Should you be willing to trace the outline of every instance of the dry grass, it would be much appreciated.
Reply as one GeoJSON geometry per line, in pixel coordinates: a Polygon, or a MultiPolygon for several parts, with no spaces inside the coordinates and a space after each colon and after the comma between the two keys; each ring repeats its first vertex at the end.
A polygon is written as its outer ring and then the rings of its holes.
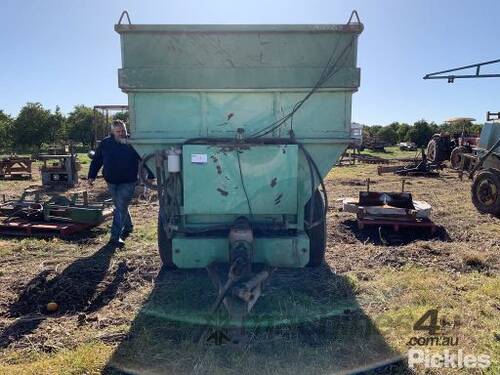
{"type": "MultiPolygon", "coordinates": [[[[118,373],[122,370],[134,373],[217,374],[333,373],[388,360],[405,353],[415,320],[430,308],[438,308],[446,332],[459,338],[460,348],[469,353],[493,355],[495,363],[486,373],[499,374],[499,333],[500,287],[499,268],[500,232],[499,219],[476,213],[469,199],[469,181],[460,182],[450,171],[435,179],[411,178],[406,185],[416,199],[428,200],[434,207],[432,218],[444,228],[435,238],[413,232],[397,236],[387,233],[387,245],[381,244],[377,231],[360,232],[356,229],[352,215],[339,211],[338,198],[356,195],[366,177],[373,179],[372,190],[399,190],[400,178],[390,175],[379,177],[374,173],[376,166],[339,167],[328,175],[329,198],[327,266],[316,270],[282,270],[276,274],[249,320],[250,342],[244,348],[236,349],[229,345],[194,345],[191,340],[196,323],[208,317],[208,307],[215,296],[205,272],[178,271],[157,275],[159,262],[156,252],[156,207],[137,202],[131,209],[137,225],[126,249],[116,252],[103,251],[108,223],[85,237],[66,241],[58,239],[0,239],[0,340],[5,340],[0,355],[0,374],[71,374],[118,373]],[[59,311],[51,315],[46,312],[45,304],[53,299],[61,305],[59,311]],[[460,322],[455,327],[448,322],[460,322]]],[[[29,182],[0,182],[0,190],[14,194],[29,182]]],[[[409,373],[408,369],[400,367],[388,369],[385,373],[409,373]]],[[[95,191],[97,197],[105,193],[102,181],[95,191]]],[[[448,372],[433,370],[437,374],[448,372]]]]}

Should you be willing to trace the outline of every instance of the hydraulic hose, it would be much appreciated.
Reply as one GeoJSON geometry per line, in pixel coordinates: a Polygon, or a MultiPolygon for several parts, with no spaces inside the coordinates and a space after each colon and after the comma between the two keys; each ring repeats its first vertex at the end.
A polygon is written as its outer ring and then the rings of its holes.
{"type": "MultiPolygon", "coordinates": [[[[300,149],[304,154],[309,163],[311,164],[320,182],[321,187],[323,191],[324,207],[323,218],[319,221],[314,223],[310,223],[310,227],[314,227],[314,226],[318,225],[324,221],[326,221],[326,216],[328,208],[328,199],[325,186],[324,181],[318,168],[314,160],[310,154],[301,143],[297,143],[300,149]]],[[[312,198],[311,204],[314,204],[314,193],[315,187],[313,184],[312,189],[312,195],[311,200],[312,198]]]]}
{"type": "MultiPolygon", "coordinates": [[[[140,182],[150,189],[153,190],[157,190],[159,189],[158,184],[153,184],[149,182],[147,176],[148,172],[147,163],[151,158],[155,157],[156,153],[151,153],[142,158],[140,163],[139,164],[139,178],[140,182]]],[[[156,176],[157,178],[157,182],[158,180],[158,176],[156,176]]]]}

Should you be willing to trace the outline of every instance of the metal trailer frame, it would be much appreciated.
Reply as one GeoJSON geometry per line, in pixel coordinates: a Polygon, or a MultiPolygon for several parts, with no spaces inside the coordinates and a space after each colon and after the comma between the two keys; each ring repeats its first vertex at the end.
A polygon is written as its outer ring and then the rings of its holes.
{"type": "MultiPolygon", "coordinates": [[[[489,214],[500,215],[500,124],[494,122],[500,118],[500,112],[493,112],[487,111],[487,122],[482,129],[478,148],[466,149],[462,152],[458,148],[456,157],[453,162],[458,165],[459,175],[461,179],[464,173],[468,173],[470,179],[473,179],[471,190],[472,202],[480,212],[489,214]]],[[[481,71],[482,66],[500,64],[500,59],[497,59],[426,74],[422,79],[445,79],[450,83],[454,83],[455,79],[486,78],[500,78],[500,73],[483,74],[481,71]],[[460,72],[468,69],[475,69],[474,74],[448,74],[455,72],[460,72]]]]}
{"type": "MultiPolygon", "coordinates": [[[[91,145],[91,149],[95,150],[99,142],[107,136],[109,135],[109,131],[111,123],[110,113],[117,113],[121,112],[128,111],[129,107],[128,105],[105,104],[107,105],[95,105],[93,108],[93,123],[94,137],[93,142],[91,145]],[[102,119],[102,122],[99,120],[102,119]]],[[[130,132],[130,129],[127,130],[130,132]]]]}
{"type": "Polygon", "coordinates": [[[13,155],[0,159],[0,179],[32,179],[32,164],[33,160],[29,157],[20,157],[13,155]]]}
{"type": "Polygon", "coordinates": [[[43,165],[40,170],[43,186],[59,186],[74,187],[78,182],[78,172],[80,169],[80,164],[76,153],[71,152],[70,154],[42,154],[37,156],[38,160],[43,161],[43,165]],[[53,165],[48,165],[48,161],[56,161],[53,165]]]}
{"type": "MultiPolygon", "coordinates": [[[[351,100],[360,83],[360,69],[356,67],[357,37],[364,29],[355,10],[345,25],[133,25],[126,10],[115,27],[121,38],[122,66],[118,73],[120,89],[128,94],[132,145],[143,158],[142,173],[146,164],[155,172],[159,202],[158,235],[160,254],[165,268],[207,268],[219,294],[212,308],[213,314],[224,303],[235,326],[241,329],[244,318],[259,297],[264,283],[276,267],[318,266],[323,260],[326,240],[326,208],[328,204],[323,179],[351,142],[351,100]],[[215,267],[221,263],[230,267],[225,281],[218,276],[215,267]],[[251,267],[263,263],[266,269],[254,273],[251,267]],[[318,185],[322,186],[324,196],[319,192],[318,185]]],[[[198,340],[206,333],[203,326],[194,341],[198,340]]]]}
{"type": "Polygon", "coordinates": [[[161,248],[172,258],[163,261],[181,268],[202,268],[218,260],[229,261],[227,232],[239,216],[249,216],[256,230],[254,262],[263,261],[271,266],[302,267],[309,263],[314,241],[320,241],[321,233],[311,235],[310,230],[323,220],[321,216],[313,217],[312,212],[321,213],[325,208],[305,209],[310,200],[316,205],[315,192],[322,179],[334,165],[351,141],[351,110],[352,94],[357,91],[360,81],[360,68],[356,67],[357,39],[363,28],[355,11],[344,25],[151,25],[118,23],[114,28],[120,35],[122,51],[122,68],[118,71],[120,89],[128,94],[131,135],[129,141],[159,180],[159,200],[174,190],[181,196],[178,200],[167,199],[169,207],[161,207],[159,231],[161,248]],[[179,179],[167,170],[170,149],[181,151],[179,179]],[[222,229],[226,234],[210,235],[210,229],[222,229]],[[310,98],[305,105],[298,104],[304,97],[310,98]],[[166,189],[166,184],[173,183],[180,186],[166,189]],[[169,221],[171,215],[175,216],[176,224],[169,221]]]}
{"type": "Polygon", "coordinates": [[[500,58],[495,60],[487,61],[458,67],[431,73],[425,75],[422,79],[446,79],[450,83],[454,83],[454,79],[473,78],[500,78],[500,73],[484,74],[480,73],[481,67],[488,65],[496,64],[500,63],[500,58]],[[466,70],[469,69],[475,69],[475,74],[445,74],[460,71],[466,70]]]}

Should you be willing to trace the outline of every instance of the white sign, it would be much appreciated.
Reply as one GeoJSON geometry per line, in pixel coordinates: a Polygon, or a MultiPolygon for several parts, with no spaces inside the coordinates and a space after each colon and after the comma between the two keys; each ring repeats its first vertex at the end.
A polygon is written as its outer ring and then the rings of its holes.
{"type": "Polygon", "coordinates": [[[191,157],[191,162],[197,164],[203,164],[207,163],[208,159],[207,154],[192,154],[191,157]]]}

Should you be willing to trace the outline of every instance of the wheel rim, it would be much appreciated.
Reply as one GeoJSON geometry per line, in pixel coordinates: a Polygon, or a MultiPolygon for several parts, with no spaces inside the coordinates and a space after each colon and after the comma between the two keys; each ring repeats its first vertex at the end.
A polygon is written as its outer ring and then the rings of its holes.
{"type": "Polygon", "coordinates": [[[429,143],[428,152],[427,150],[428,156],[427,154],[428,159],[433,160],[435,159],[436,150],[436,146],[435,143],[431,143],[430,145],[429,143]]]}
{"type": "Polygon", "coordinates": [[[457,152],[453,154],[452,153],[451,162],[451,163],[454,168],[458,168],[460,165],[462,156],[461,152],[457,152]]]}
{"type": "Polygon", "coordinates": [[[494,182],[488,178],[486,178],[478,184],[477,189],[477,197],[480,202],[486,206],[490,206],[496,203],[498,196],[498,190],[494,182]]]}

